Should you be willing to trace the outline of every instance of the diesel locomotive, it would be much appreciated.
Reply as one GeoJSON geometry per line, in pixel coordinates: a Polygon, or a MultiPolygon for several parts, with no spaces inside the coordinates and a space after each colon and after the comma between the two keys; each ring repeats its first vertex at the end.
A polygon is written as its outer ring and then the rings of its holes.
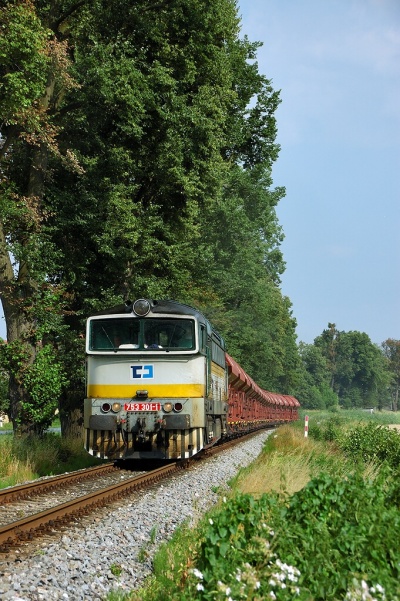
{"type": "Polygon", "coordinates": [[[299,403],[294,397],[270,393],[261,389],[226,352],[224,340],[201,313],[194,308],[174,301],[138,299],[92,316],[87,320],[86,343],[86,397],[84,403],[85,448],[91,454],[100,458],[119,459],[149,459],[172,460],[189,458],[221,440],[241,433],[296,420],[299,403]]]}

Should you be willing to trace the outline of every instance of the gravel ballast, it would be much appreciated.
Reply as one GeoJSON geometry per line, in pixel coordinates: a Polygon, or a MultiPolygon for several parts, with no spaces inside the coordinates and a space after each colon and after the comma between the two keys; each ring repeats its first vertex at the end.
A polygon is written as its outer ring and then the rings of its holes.
{"type": "Polygon", "coordinates": [[[104,601],[111,590],[129,591],[140,586],[151,572],[152,558],[160,543],[169,539],[178,525],[188,519],[193,525],[200,515],[217,502],[220,493],[214,492],[234,476],[240,468],[249,465],[259,454],[266,439],[272,431],[264,431],[258,435],[206,461],[201,461],[193,468],[168,481],[162,482],[150,491],[122,500],[107,511],[102,510],[84,519],[76,525],[70,525],[64,534],[58,535],[53,540],[37,541],[29,556],[25,551],[10,558],[0,558],[0,600],[5,601],[104,601]]]}

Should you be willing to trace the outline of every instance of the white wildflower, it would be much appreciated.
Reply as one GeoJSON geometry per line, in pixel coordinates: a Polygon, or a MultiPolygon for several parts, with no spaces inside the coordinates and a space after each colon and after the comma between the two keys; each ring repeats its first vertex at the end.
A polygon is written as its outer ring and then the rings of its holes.
{"type": "Polygon", "coordinates": [[[196,587],[197,590],[200,591],[204,591],[204,586],[200,583],[198,583],[196,587]]]}
{"type": "Polygon", "coordinates": [[[197,576],[197,578],[202,580],[203,578],[203,574],[196,568],[195,567],[192,571],[192,573],[193,573],[196,578],[197,576]]]}

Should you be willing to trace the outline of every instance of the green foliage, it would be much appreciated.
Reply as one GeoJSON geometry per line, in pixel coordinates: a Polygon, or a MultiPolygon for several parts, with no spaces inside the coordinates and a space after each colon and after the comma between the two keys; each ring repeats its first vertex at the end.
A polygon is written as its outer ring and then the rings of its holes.
{"type": "Polygon", "coordinates": [[[389,386],[390,386],[392,406],[393,410],[397,410],[400,385],[400,340],[388,339],[381,344],[382,351],[388,363],[388,368],[390,376],[390,381],[389,386]]]}
{"type": "MultiPolygon", "coordinates": [[[[327,435],[323,440],[346,441],[354,438],[355,453],[345,451],[350,463],[336,454],[335,466],[332,462],[327,473],[319,471],[303,489],[291,495],[264,494],[259,498],[239,493],[223,499],[221,504],[205,517],[195,535],[175,536],[177,542],[171,547],[164,545],[160,556],[155,559],[156,570],[148,587],[132,593],[132,601],[138,599],[163,601],[172,597],[178,601],[232,599],[254,601],[265,599],[312,601],[361,600],[400,601],[400,552],[397,541],[400,518],[400,489],[398,472],[387,465],[387,449],[398,444],[392,436],[398,434],[372,423],[360,428],[353,425],[354,411],[342,417],[321,415],[320,425],[327,435]],[[376,446],[386,451],[375,456],[376,469],[373,480],[362,475],[362,471],[348,470],[361,449],[376,446]]],[[[314,464],[326,467],[327,463],[314,448],[309,458],[314,464]]],[[[284,458],[279,436],[268,441],[269,453],[277,445],[277,452],[284,458]]],[[[365,414],[365,419],[381,417],[365,414]]],[[[368,463],[372,456],[365,456],[368,463]]]]}
{"type": "Polygon", "coordinates": [[[29,392],[29,398],[22,400],[22,415],[21,419],[33,422],[37,432],[41,433],[51,425],[58,403],[58,399],[61,393],[63,386],[67,383],[62,366],[57,359],[56,353],[51,345],[46,345],[40,349],[35,358],[34,363],[25,370],[23,382],[24,386],[29,392]]]}
{"type": "Polygon", "coordinates": [[[118,564],[114,564],[113,562],[110,567],[110,571],[114,576],[119,577],[120,576],[122,572],[122,567],[118,564]]]}
{"type": "MultiPolygon", "coordinates": [[[[7,126],[3,135],[2,171],[5,185],[0,234],[0,291],[12,343],[19,338],[30,347],[15,380],[11,378],[13,416],[46,420],[52,408],[47,389],[62,378],[57,357],[41,356],[40,346],[51,344],[60,353],[73,346],[63,365],[73,389],[69,399],[63,399],[63,406],[76,414],[82,400],[77,375],[82,372],[76,342],[86,315],[130,296],[168,297],[197,305],[213,320],[227,339],[230,351],[262,386],[290,393],[296,380],[297,358],[294,320],[289,299],[283,296],[279,287],[284,265],[280,247],[283,237],[275,209],[285,190],[272,188],[271,168],[278,155],[275,113],[280,100],[270,81],[258,71],[256,56],[259,44],[240,38],[238,8],[235,0],[179,0],[165,3],[117,0],[69,3],[13,1],[1,12],[9,37],[0,43],[0,81],[10,105],[4,107],[17,127],[7,126]],[[26,119],[17,111],[24,106],[32,122],[26,132],[26,119]],[[39,383],[38,367],[44,370],[43,384],[39,383]],[[36,367],[28,367],[38,353],[36,367]],[[13,269],[10,252],[16,262],[13,269]]],[[[60,392],[59,386],[53,389],[53,401],[60,392]]]]}
{"type": "Polygon", "coordinates": [[[315,345],[307,345],[301,342],[299,343],[299,352],[301,361],[298,371],[298,381],[295,391],[295,395],[298,399],[303,407],[314,409],[325,409],[333,407],[338,404],[338,399],[337,395],[332,389],[330,385],[331,377],[327,364],[326,358],[319,347],[315,345]]]}
{"type": "Polygon", "coordinates": [[[47,43],[50,32],[43,25],[35,12],[33,1],[26,0],[22,2],[9,2],[0,9],[0,26],[1,30],[0,43],[0,114],[7,125],[14,124],[23,117],[27,118],[35,101],[42,95],[47,76],[47,68],[49,60],[47,52],[47,43]]]}
{"type": "Polygon", "coordinates": [[[9,377],[6,369],[4,363],[4,356],[3,351],[4,343],[0,338],[0,414],[7,413],[9,406],[9,397],[8,393],[9,377]]]}
{"type": "Polygon", "coordinates": [[[215,325],[227,341],[228,351],[263,388],[289,393],[293,387],[298,359],[295,338],[296,323],[291,314],[290,300],[283,296],[279,287],[279,278],[284,269],[282,256],[279,247],[283,236],[276,217],[275,207],[284,194],[283,189],[269,190],[272,180],[264,163],[246,171],[238,166],[232,168],[226,183],[222,200],[203,213],[204,235],[200,257],[197,264],[197,281],[204,282],[203,288],[209,287],[214,293],[213,297],[203,295],[201,299],[194,299],[194,303],[199,306],[215,325]]]}
{"type": "Polygon", "coordinates": [[[0,345],[0,366],[15,378],[17,382],[21,382],[23,375],[24,368],[29,360],[29,350],[26,344],[21,340],[15,340],[15,341],[0,345]]]}
{"type": "Polygon", "coordinates": [[[313,421],[309,425],[309,436],[316,440],[322,441],[337,442],[342,438],[343,434],[343,426],[345,422],[339,417],[335,416],[336,417],[331,417],[322,423],[313,421]]]}
{"type": "Polygon", "coordinates": [[[358,474],[342,479],[322,474],[310,481],[304,489],[296,493],[286,502],[275,495],[263,495],[258,501],[248,495],[239,494],[228,501],[204,523],[199,550],[186,589],[177,599],[193,599],[206,600],[230,598],[254,600],[271,598],[282,600],[297,599],[328,600],[358,598],[349,596],[365,586],[380,599],[389,598],[393,601],[400,598],[400,556],[396,542],[400,518],[399,507],[390,504],[395,483],[384,472],[372,482],[366,481],[358,474]]]}
{"type": "Polygon", "coordinates": [[[337,330],[335,324],[328,324],[328,328],[315,340],[313,345],[306,345],[300,342],[299,349],[302,360],[302,364],[299,373],[299,383],[296,394],[304,407],[322,409],[339,404],[344,408],[371,407],[381,408],[389,403],[387,391],[391,376],[388,370],[388,364],[381,349],[372,343],[367,334],[359,332],[341,332],[337,330]]]}
{"type": "Polygon", "coordinates": [[[393,430],[383,426],[371,423],[366,425],[360,425],[348,431],[345,436],[341,441],[341,448],[345,454],[353,458],[361,458],[366,462],[377,462],[381,463],[385,462],[394,469],[400,467],[400,436],[397,430],[393,430]]]}
{"type": "Polygon", "coordinates": [[[383,472],[374,482],[365,481],[360,475],[354,474],[346,480],[340,480],[325,474],[311,481],[306,488],[293,495],[283,516],[281,531],[276,549],[278,556],[295,565],[301,572],[300,585],[309,588],[314,599],[329,599],[344,598],[354,577],[362,577],[371,585],[379,584],[384,587],[388,599],[397,599],[400,592],[398,581],[400,563],[395,539],[400,517],[399,508],[388,504],[392,484],[388,483],[386,476],[383,472]]]}

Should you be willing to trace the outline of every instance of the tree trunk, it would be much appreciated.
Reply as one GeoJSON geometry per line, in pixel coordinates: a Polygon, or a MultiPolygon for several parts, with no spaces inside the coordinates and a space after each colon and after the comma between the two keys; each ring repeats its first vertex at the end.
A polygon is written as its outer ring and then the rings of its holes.
{"type": "Polygon", "coordinates": [[[64,438],[77,439],[83,439],[83,395],[81,391],[76,391],[74,392],[68,391],[61,397],[59,411],[61,426],[61,433],[64,438]]]}

